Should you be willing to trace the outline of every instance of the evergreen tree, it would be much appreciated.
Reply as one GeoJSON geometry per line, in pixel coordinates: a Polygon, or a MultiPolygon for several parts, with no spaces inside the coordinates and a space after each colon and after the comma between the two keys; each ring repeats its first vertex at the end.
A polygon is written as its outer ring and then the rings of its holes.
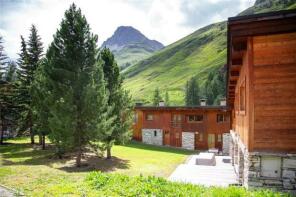
{"type": "Polygon", "coordinates": [[[49,121],[48,123],[49,117],[49,110],[48,106],[49,102],[48,99],[50,96],[48,91],[47,91],[49,88],[46,79],[44,71],[44,67],[46,64],[46,60],[44,59],[45,60],[41,61],[34,75],[34,80],[32,86],[32,92],[31,92],[33,107],[33,111],[34,117],[33,115],[34,125],[34,130],[36,130],[41,137],[40,141],[41,141],[42,148],[44,151],[45,147],[45,136],[49,134],[50,132],[49,125],[48,127],[49,121]]]}
{"type": "Polygon", "coordinates": [[[205,96],[206,94],[208,104],[211,105],[218,105],[220,100],[220,99],[225,97],[226,88],[226,81],[225,72],[222,68],[221,70],[215,71],[210,72],[205,83],[205,88],[204,86],[205,92],[205,96]]]}
{"type": "Polygon", "coordinates": [[[129,131],[131,122],[131,116],[132,110],[131,99],[128,92],[124,91],[122,87],[122,78],[120,75],[119,68],[114,58],[114,56],[109,49],[105,48],[100,52],[100,56],[103,62],[103,67],[104,75],[106,82],[106,86],[109,93],[108,102],[108,106],[110,107],[110,111],[109,116],[113,117],[113,121],[109,130],[104,130],[107,132],[101,134],[100,140],[103,142],[105,147],[107,151],[107,158],[110,159],[111,157],[111,149],[114,143],[114,142],[123,143],[127,140],[130,139],[130,135],[129,131]]]}
{"type": "Polygon", "coordinates": [[[162,99],[160,95],[160,93],[159,88],[156,88],[154,92],[153,99],[153,105],[155,106],[159,106],[159,103],[162,99]]]}
{"type": "Polygon", "coordinates": [[[196,79],[195,78],[191,78],[188,82],[187,80],[186,86],[185,97],[185,102],[187,106],[193,106],[201,104],[199,103],[200,97],[200,93],[199,86],[196,79]]]}
{"type": "Polygon", "coordinates": [[[97,139],[100,132],[104,132],[108,121],[106,115],[106,97],[103,73],[101,62],[97,60],[97,36],[92,34],[86,19],[82,14],[80,9],[76,8],[75,4],[72,4],[66,12],[62,21],[47,52],[44,70],[45,79],[47,84],[46,90],[42,91],[47,98],[49,114],[48,121],[48,125],[50,132],[49,138],[56,144],[58,156],[70,149],[77,152],[76,162],[77,167],[81,166],[81,157],[87,145],[93,140],[97,139]]]}
{"type": "Polygon", "coordinates": [[[3,68],[2,79],[0,79],[0,128],[1,126],[0,133],[0,144],[3,144],[4,138],[4,131],[10,129],[11,132],[15,127],[16,123],[16,121],[15,123],[17,112],[15,102],[15,86],[14,82],[15,78],[15,73],[16,67],[13,61],[7,63],[6,59],[8,58],[2,54],[4,54],[4,49],[1,45],[0,48],[1,50],[0,54],[2,58],[0,58],[1,62],[5,62],[6,65],[1,68],[3,68]]]}
{"type": "Polygon", "coordinates": [[[170,101],[168,91],[166,91],[165,98],[165,105],[168,106],[170,105],[170,101]]]}
{"type": "Polygon", "coordinates": [[[34,104],[32,101],[32,84],[34,80],[34,75],[37,68],[40,60],[42,56],[43,49],[41,39],[36,28],[33,24],[30,30],[30,33],[29,39],[27,44],[21,35],[21,52],[19,55],[20,57],[18,62],[20,70],[19,68],[18,76],[20,84],[19,85],[19,104],[22,108],[22,114],[21,119],[22,125],[24,129],[29,129],[30,134],[31,138],[31,144],[34,144],[34,137],[35,131],[33,130],[34,124],[33,116],[34,116],[33,112],[34,104]]]}
{"type": "Polygon", "coordinates": [[[8,59],[4,51],[3,40],[2,36],[0,36],[0,80],[1,80],[3,76],[6,71],[7,67],[7,59],[8,59]]]}

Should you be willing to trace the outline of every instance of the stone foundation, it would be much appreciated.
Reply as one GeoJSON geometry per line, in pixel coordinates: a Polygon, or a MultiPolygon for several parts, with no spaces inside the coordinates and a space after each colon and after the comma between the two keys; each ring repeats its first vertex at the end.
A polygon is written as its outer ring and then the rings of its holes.
{"type": "Polygon", "coordinates": [[[182,148],[192,150],[196,149],[195,148],[195,136],[194,132],[182,132],[182,148]]]}
{"type": "Polygon", "coordinates": [[[223,137],[222,151],[223,155],[229,155],[230,151],[230,143],[231,137],[230,133],[224,133],[222,137],[223,137]]]}
{"type": "Polygon", "coordinates": [[[142,129],[142,139],[143,143],[155,145],[163,145],[163,133],[162,129],[142,129]]]}
{"type": "Polygon", "coordinates": [[[273,153],[261,152],[249,152],[242,143],[239,138],[235,133],[231,133],[230,147],[229,151],[232,158],[232,164],[234,165],[239,181],[239,183],[248,188],[256,188],[260,187],[265,188],[286,192],[292,193],[292,195],[296,195],[296,154],[273,153]],[[262,163],[268,158],[272,160],[268,163],[262,163]],[[278,164],[278,168],[273,167],[276,164],[278,164]],[[269,169],[273,169],[269,172],[269,169]]]}

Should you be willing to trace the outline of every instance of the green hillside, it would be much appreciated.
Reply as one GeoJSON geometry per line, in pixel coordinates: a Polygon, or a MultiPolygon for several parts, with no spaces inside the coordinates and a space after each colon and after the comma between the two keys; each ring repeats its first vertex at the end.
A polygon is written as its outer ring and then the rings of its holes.
{"type": "Polygon", "coordinates": [[[119,51],[117,51],[113,52],[115,56],[117,62],[119,66],[123,69],[135,64],[141,60],[142,60],[150,56],[154,51],[141,44],[135,44],[131,45],[128,45],[123,48],[119,51]]]}
{"type": "MultiPolygon", "coordinates": [[[[225,21],[207,26],[198,30],[182,39],[168,46],[146,59],[131,67],[124,72],[125,78],[124,84],[125,88],[129,90],[135,100],[139,100],[145,102],[150,102],[155,88],[157,87],[161,90],[163,95],[168,91],[170,98],[171,104],[184,104],[184,87],[186,82],[189,78],[194,76],[197,77],[202,87],[207,76],[210,71],[219,69],[226,64],[226,32],[227,30],[225,21]]],[[[257,0],[254,6],[246,10],[241,14],[250,13],[255,13],[264,12],[293,8],[296,4],[295,0],[272,1],[270,0],[257,0]],[[267,2],[272,2],[271,4],[267,2]]]]}

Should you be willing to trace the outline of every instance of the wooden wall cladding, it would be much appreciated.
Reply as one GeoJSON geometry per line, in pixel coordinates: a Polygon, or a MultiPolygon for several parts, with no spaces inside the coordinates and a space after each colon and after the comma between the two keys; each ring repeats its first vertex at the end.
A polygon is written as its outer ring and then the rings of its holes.
{"type": "Polygon", "coordinates": [[[254,80],[253,82],[254,86],[254,150],[281,151],[287,151],[296,152],[296,33],[288,33],[284,34],[263,36],[257,36],[253,38],[254,66],[253,72],[254,80]]]}

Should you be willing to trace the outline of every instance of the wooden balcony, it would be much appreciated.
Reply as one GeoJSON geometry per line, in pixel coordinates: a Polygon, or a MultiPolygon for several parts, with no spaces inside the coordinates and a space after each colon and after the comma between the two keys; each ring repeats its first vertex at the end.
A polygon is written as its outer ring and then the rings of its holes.
{"type": "Polygon", "coordinates": [[[171,127],[174,128],[182,128],[183,126],[183,125],[182,121],[171,121],[171,127]]]}

